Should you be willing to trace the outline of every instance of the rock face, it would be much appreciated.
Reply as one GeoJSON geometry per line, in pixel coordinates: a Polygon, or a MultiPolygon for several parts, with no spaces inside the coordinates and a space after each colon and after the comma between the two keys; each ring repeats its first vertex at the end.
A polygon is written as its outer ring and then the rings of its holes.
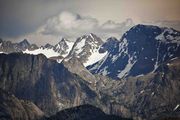
{"type": "Polygon", "coordinates": [[[74,57],[72,58],[67,61],[63,60],[65,61],[62,62],[66,68],[68,68],[69,71],[75,74],[76,74],[82,78],[86,81],[88,85],[92,87],[92,89],[95,89],[96,81],[97,83],[97,78],[91,73],[87,70],[79,60],[78,58],[74,57]]]}
{"type": "Polygon", "coordinates": [[[112,38],[105,43],[104,44],[101,51],[106,50],[108,51],[108,54],[101,60],[93,65],[86,67],[94,74],[100,74],[108,76],[114,79],[116,79],[131,76],[135,76],[148,74],[148,73],[156,71],[156,70],[160,64],[176,57],[180,57],[180,32],[177,31],[173,29],[167,28],[160,28],[156,26],[136,25],[124,34],[122,38],[119,42],[113,38],[112,38]]]}
{"type": "Polygon", "coordinates": [[[57,114],[46,119],[49,120],[132,120],[130,119],[122,118],[118,116],[112,115],[108,115],[106,114],[100,109],[90,105],[81,105],[83,106],[73,107],[75,108],[66,109],[57,113],[57,114]]]}
{"type": "Polygon", "coordinates": [[[179,81],[180,76],[179,71],[180,73],[180,59],[176,59],[172,60],[161,65],[157,68],[159,72],[151,73],[147,74],[147,75],[136,77],[129,77],[126,79],[118,81],[105,81],[101,82],[101,85],[99,85],[100,91],[102,98],[101,100],[105,102],[110,108],[110,113],[112,114],[121,115],[121,116],[130,118],[132,117],[135,119],[159,119],[168,118],[179,117],[180,111],[179,102],[180,104],[180,89],[179,91],[180,85],[180,79],[179,81]]]}
{"type": "Polygon", "coordinates": [[[40,55],[36,56],[25,54],[12,53],[7,55],[5,54],[0,54],[0,88],[10,92],[20,99],[29,100],[36,104],[39,108],[43,110],[44,112],[49,114],[54,113],[61,109],[79,105],[89,103],[95,104],[98,99],[96,93],[85,83],[88,83],[77,75],[73,74],[66,69],[63,64],[60,64],[55,61],[47,59],[44,55],[40,55]]]}
{"type": "Polygon", "coordinates": [[[44,113],[35,105],[31,102],[30,101],[20,100],[13,95],[1,89],[0,90],[0,119],[3,120],[37,120],[43,117],[44,115],[44,113]]]}

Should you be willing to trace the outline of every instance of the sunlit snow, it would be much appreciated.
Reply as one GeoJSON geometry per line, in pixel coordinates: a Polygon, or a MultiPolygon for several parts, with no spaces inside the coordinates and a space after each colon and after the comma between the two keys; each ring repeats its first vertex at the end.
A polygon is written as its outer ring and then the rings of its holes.
{"type": "Polygon", "coordinates": [[[40,54],[44,54],[47,58],[58,56],[59,56],[59,53],[54,51],[53,49],[48,49],[44,48],[46,49],[40,48],[32,51],[27,49],[24,51],[22,52],[24,53],[36,55],[40,54]]]}
{"type": "Polygon", "coordinates": [[[95,63],[101,60],[107,53],[108,52],[103,53],[99,53],[98,50],[95,50],[95,51],[91,53],[90,57],[88,57],[88,59],[84,64],[85,68],[86,67],[95,63]]]}
{"type": "Polygon", "coordinates": [[[177,110],[178,109],[180,105],[179,104],[177,105],[176,106],[173,111],[177,110]]]}
{"type": "Polygon", "coordinates": [[[85,45],[86,39],[82,39],[81,42],[80,42],[76,45],[75,50],[77,50],[76,53],[77,54],[81,53],[83,48],[85,45]]]}

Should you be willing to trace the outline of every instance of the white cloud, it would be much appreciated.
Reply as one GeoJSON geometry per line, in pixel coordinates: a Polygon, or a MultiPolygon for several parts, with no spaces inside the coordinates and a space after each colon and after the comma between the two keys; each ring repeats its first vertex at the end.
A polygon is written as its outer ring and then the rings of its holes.
{"type": "MultiPolygon", "coordinates": [[[[44,25],[43,25],[36,31],[27,35],[24,35],[19,37],[15,39],[12,40],[15,41],[20,41],[24,39],[24,38],[28,39],[31,43],[35,43],[40,46],[46,44],[46,43],[55,44],[60,41],[62,37],[68,38],[70,40],[74,41],[79,37],[86,34],[93,33],[105,40],[110,37],[115,37],[119,39],[125,32],[126,31],[133,26],[133,23],[131,19],[127,19],[127,20],[121,23],[117,23],[111,20],[109,20],[104,23],[102,23],[96,19],[89,16],[82,16],[78,14],[65,11],[63,12],[62,12],[58,15],[50,18],[46,21],[44,25]]],[[[11,40],[11,38],[6,39],[9,40],[11,40]]]]}
{"type": "Polygon", "coordinates": [[[131,27],[133,26],[133,23],[131,19],[127,19],[125,22],[121,23],[117,23],[113,21],[110,20],[102,24],[97,19],[87,16],[82,16],[78,14],[65,11],[63,13],[62,11],[59,15],[52,17],[54,18],[50,18],[42,28],[41,31],[42,34],[47,35],[59,36],[68,38],[72,39],[72,38],[74,39],[81,36],[82,35],[92,33],[94,33],[103,38],[106,39],[109,37],[113,36],[119,38],[122,34],[123,33],[131,27]]]}

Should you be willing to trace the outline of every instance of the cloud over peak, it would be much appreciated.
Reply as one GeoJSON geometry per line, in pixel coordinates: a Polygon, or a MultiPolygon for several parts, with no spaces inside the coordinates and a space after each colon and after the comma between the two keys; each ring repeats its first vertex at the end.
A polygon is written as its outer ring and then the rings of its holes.
{"type": "Polygon", "coordinates": [[[101,23],[96,19],[92,17],[88,16],[83,16],[79,14],[66,11],[64,11],[60,13],[60,14],[49,19],[43,27],[42,26],[41,32],[42,34],[47,35],[52,35],[65,37],[70,38],[76,38],[80,36],[85,34],[94,33],[101,37],[105,38],[113,36],[118,37],[120,37],[123,32],[124,32],[134,25],[133,21],[131,19],[127,19],[126,21],[121,23],[117,23],[111,20],[108,21],[104,23],[101,23]]]}

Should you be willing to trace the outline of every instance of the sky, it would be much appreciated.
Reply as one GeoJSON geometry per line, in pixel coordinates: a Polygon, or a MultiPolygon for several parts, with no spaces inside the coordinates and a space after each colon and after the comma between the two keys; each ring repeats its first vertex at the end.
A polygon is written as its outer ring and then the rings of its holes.
{"type": "Polygon", "coordinates": [[[31,42],[39,45],[49,43],[55,44],[63,37],[73,40],[85,34],[93,33],[105,39],[111,36],[117,37],[119,39],[123,32],[127,30],[131,27],[136,24],[150,24],[162,26],[172,27],[180,31],[180,0],[0,0],[0,38],[13,41],[13,42],[20,41],[25,38],[31,42]]]}

